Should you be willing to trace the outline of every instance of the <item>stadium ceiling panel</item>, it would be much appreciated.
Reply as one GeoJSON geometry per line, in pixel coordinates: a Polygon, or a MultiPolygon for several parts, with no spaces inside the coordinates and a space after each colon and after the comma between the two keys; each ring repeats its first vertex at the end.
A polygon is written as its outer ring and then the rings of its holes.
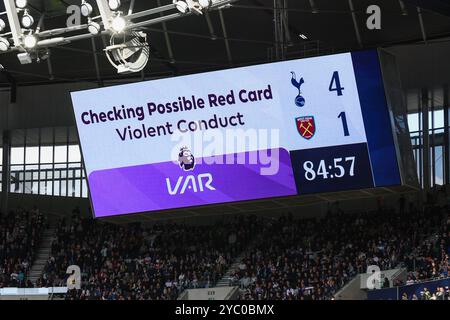
{"type": "MultiPolygon", "coordinates": [[[[232,3],[229,8],[208,11],[201,15],[193,14],[173,20],[161,22],[138,28],[146,35],[149,48],[149,61],[139,73],[119,74],[109,62],[104,50],[109,44],[110,38],[105,34],[51,47],[46,54],[29,64],[21,64],[15,51],[0,52],[0,63],[3,67],[0,77],[0,86],[10,86],[12,80],[19,85],[29,85],[59,82],[75,82],[86,81],[102,85],[111,82],[136,81],[214,70],[272,61],[276,59],[277,44],[283,43],[286,52],[284,58],[289,59],[365,48],[382,47],[406,43],[419,43],[450,36],[450,5],[441,0],[372,0],[332,0],[289,0],[239,0],[232,3]],[[370,31],[365,26],[367,17],[366,8],[376,3],[382,8],[382,30],[370,31]],[[282,40],[275,42],[275,16],[281,16],[286,33],[282,40]],[[418,11],[418,5],[423,9],[418,11]]],[[[74,5],[80,6],[83,0],[29,0],[26,9],[34,20],[34,27],[40,25],[43,31],[66,26],[69,15],[66,11],[74,5]]],[[[131,5],[134,13],[171,5],[173,0],[123,0],[121,9],[126,13],[131,5]]],[[[88,0],[93,9],[92,15],[98,15],[97,1],[88,0]]],[[[5,11],[4,0],[0,0],[0,13],[5,11]]],[[[8,22],[3,32],[9,32],[8,22]]],[[[82,17],[82,23],[87,23],[87,18],[82,17]]],[[[156,13],[157,18],[166,13],[156,13]]]]}
{"type": "Polygon", "coordinates": [[[448,16],[450,16],[450,2],[446,0],[404,0],[407,2],[411,4],[412,5],[418,6],[428,10],[448,16]]]}

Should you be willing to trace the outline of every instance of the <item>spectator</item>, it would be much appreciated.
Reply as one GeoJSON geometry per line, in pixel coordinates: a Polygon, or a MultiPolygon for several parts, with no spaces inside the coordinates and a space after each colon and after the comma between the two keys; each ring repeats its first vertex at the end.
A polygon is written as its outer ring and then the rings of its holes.
{"type": "Polygon", "coordinates": [[[390,286],[390,282],[388,278],[386,277],[385,276],[383,284],[383,288],[389,288],[390,286]]]}
{"type": "Polygon", "coordinates": [[[27,211],[21,208],[11,211],[8,215],[4,216],[0,214],[0,288],[5,287],[28,287],[32,285],[27,279],[27,275],[34,256],[34,252],[39,242],[43,226],[43,217],[36,207],[29,211],[27,211]]]}

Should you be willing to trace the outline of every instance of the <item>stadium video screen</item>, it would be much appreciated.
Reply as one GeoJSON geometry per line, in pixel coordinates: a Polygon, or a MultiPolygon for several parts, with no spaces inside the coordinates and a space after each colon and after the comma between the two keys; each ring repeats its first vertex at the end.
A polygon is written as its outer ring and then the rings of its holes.
{"type": "Polygon", "coordinates": [[[386,100],[381,70],[377,51],[363,51],[274,63],[75,92],[71,94],[93,208],[96,217],[100,217],[247,200],[397,185],[401,183],[390,113],[386,100]]]}

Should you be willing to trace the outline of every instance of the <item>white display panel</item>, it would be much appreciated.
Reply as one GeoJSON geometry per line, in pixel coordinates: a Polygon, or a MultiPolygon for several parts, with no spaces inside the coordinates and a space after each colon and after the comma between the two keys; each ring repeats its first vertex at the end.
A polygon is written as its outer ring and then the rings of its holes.
{"type": "Polygon", "coordinates": [[[274,63],[76,92],[71,94],[95,216],[106,216],[200,205],[320,192],[325,192],[394,184],[400,181],[389,116],[377,54],[374,50],[274,63]]]}

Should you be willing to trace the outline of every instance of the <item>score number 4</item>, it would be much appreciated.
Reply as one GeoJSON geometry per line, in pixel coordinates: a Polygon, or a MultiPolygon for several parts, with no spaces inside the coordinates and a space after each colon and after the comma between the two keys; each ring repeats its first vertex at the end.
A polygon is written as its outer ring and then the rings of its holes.
{"type": "Polygon", "coordinates": [[[341,86],[340,77],[339,78],[339,73],[338,71],[334,71],[329,88],[329,91],[332,92],[336,91],[336,92],[338,96],[342,96],[345,88],[341,86]]]}
{"type": "Polygon", "coordinates": [[[318,176],[322,176],[323,179],[343,178],[347,173],[350,177],[354,177],[354,168],[356,156],[346,157],[345,159],[346,162],[350,162],[350,167],[348,172],[346,170],[340,163],[345,160],[343,158],[337,158],[333,159],[333,166],[330,165],[328,168],[330,171],[327,170],[326,160],[321,160],[318,167],[317,172],[314,168],[314,164],[312,161],[308,161],[304,162],[303,167],[305,171],[305,178],[309,181],[315,180],[318,176]]]}
{"type": "MultiPolygon", "coordinates": [[[[340,81],[339,72],[337,71],[336,70],[333,74],[330,85],[329,86],[329,91],[332,92],[336,92],[338,97],[339,96],[343,96],[344,86],[343,88],[340,81]]],[[[338,116],[342,121],[344,136],[350,136],[347,120],[345,112],[341,112],[338,116]]]]}

